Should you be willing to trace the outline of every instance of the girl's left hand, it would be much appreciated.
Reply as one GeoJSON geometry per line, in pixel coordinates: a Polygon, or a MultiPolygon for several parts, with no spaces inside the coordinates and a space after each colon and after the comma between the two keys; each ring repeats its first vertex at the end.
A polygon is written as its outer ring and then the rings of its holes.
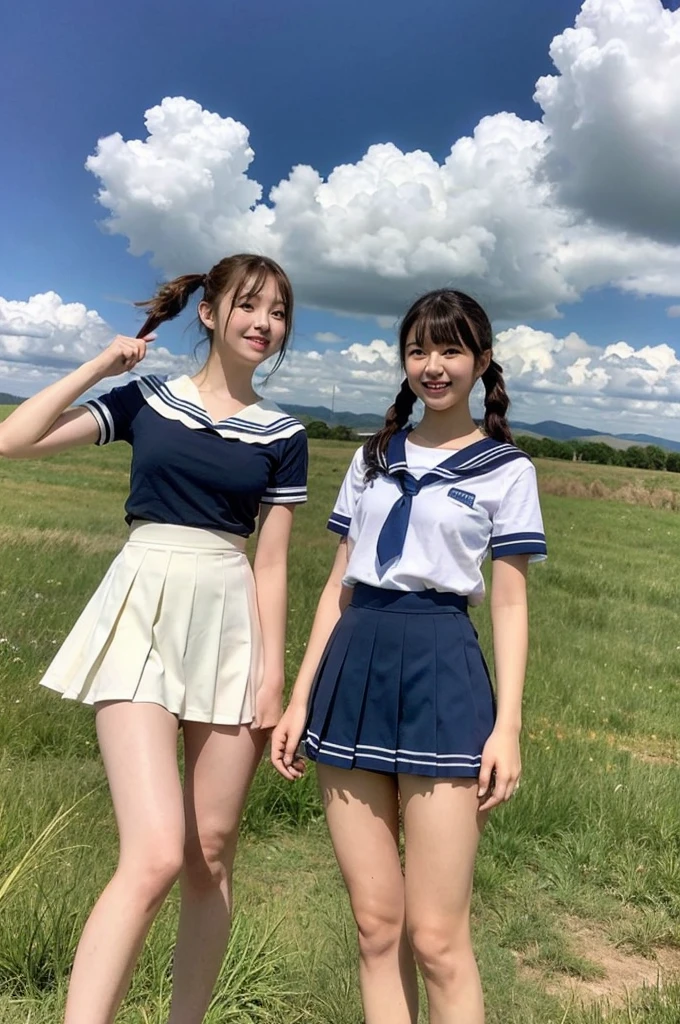
{"type": "Polygon", "coordinates": [[[519,734],[516,730],[502,730],[497,727],[493,730],[484,747],[479,778],[478,797],[481,802],[478,811],[488,811],[510,798],[518,788],[521,769],[519,734]],[[494,785],[490,789],[492,777],[494,785]]]}
{"type": "Polygon", "coordinates": [[[280,684],[274,685],[264,682],[257,691],[255,705],[255,713],[251,727],[256,729],[271,730],[278,724],[282,714],[282,696],[283,688],[280,684]]]}

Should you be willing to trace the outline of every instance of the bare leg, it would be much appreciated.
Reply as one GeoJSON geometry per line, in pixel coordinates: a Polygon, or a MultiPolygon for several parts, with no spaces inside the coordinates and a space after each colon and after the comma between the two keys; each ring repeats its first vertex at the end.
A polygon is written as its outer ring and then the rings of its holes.
{"type": "Polygon", "coordinates": [[[415,1024],[418,1012],[418,997],[415,965],[405,932],[404,883],[398,848],[398,793],[396,777],[359,770],[345,770],[319,764],[317,769],[329,827],[337,859],[347,887],[358,930],[360,957],[360,981],[366,1024],[415,1024]]]}
{"type": "Polygon", "coordinates": [[[128,987],[132,972],[150,925],[181,868],[184,827],[181,789],[177,764],[177,719],[160,705],[125,702],[108,702],[97,705],[96,720],[99,743],[112,795],[120,839],[119,867],[97,902],[87,922],[78,946],[70,982],[65,1015],[65,1024],[111,1024],[128,987]]]}
{"type": "Polygon", "coordinates": [[[231,878],[240,818],[249,787],[265,746],[267,734],[244,726],[222,726],[200,723],[184,722],[185,757],[185,795],[186,837],[184,865],[180,881],[182,897],[178,937],[174,960],[173,987],[169,1024],[201,1024],[207,1011],[228,941],[231,922],[231,878]]]}
{"type": "Polygon", "coordinates": [[[430,1024],[484,1024],[483,997],[476,963],[471,943],[469,922],[474,864],[479,839],[485,818],[478,813],[477,779],[430,779],[418,776],[401,775],[399,779],[402,802],[406,843],[406,917],[410,941],[423,974],[428,996],[430,1024]]]}

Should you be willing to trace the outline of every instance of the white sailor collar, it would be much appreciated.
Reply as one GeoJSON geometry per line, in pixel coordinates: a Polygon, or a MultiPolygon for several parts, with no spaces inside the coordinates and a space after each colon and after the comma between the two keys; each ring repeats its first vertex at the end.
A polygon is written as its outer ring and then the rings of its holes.
{"type": "Polygon", "coordinates": [[[304,428],[301,422],[290,416],[269,400],[262,399],[220,422],[213,422],[202,403],[196,386],[187,374],[171,380],[155,375],[141,377],[137,383],[146,402],[157,413],[167,419],[179,422],[190,429],[211,431],[226,439],[243,441],[247,443],[266,444],[290,437],[304,428]]]}

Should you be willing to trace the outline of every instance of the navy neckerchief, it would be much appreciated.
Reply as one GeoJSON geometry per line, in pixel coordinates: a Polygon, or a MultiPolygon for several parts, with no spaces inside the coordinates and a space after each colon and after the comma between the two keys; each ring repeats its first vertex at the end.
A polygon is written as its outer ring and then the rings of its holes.
{"type": "Polygon", "coordinates": [[[451,481],[483,475],[514,459],[528,457],[525,453],[511,444],[485,438],[454,452],[434,469],[417,479],[408,471],[405,450],[406,437],[412,428],[404,428],[392,436],[388,444],[386,465],[382,471],[395,480],[402,494],[392,507],[381,529],[377,544],[377,561],[380,569],[401,556],[408,528],[413,497],[419,493],[422,488],[441,481],[451,481]]]}

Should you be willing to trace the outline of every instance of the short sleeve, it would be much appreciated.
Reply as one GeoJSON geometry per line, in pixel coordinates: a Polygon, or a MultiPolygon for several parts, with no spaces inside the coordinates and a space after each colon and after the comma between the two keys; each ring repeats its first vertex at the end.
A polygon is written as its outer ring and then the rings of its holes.
{"type": "Polygon", "coordinates": [[[365,465],[363,457],[363,448],[356,451],[342,484],[332,512],[327,523],[327,528],[343,537],[347,536],[359,497],[365,488],[365,465]]]}
{"type": "Polygon", "coordinates": [[[269,484],[261,499],[262,504],[289,504],[304,503],[307,499],[308,444],[305,430],[301,429],[282,443],[281,454],[272,473],[269,484]]]}
{"type": "Polygon", "coordinates": [[[131,441],[131,424],[138,411],[144,403],[144,399],[136,379],[129,384],[118,387],[103,395],[85,402],[83,407],[88,409],[94,417],[99,427],[100,434],[96,444],[104,445],[117,440],[131,441]]]}
{"type": "Polygon", "coordinates": [[[491,543],[491,553],[493,559],[509,556],[528,554],[531,561],[541,561],[547,557],[547,548],[539,500],[535,469],[532,462],[527,461],[505,492],[493,517],[491,543]]]}

